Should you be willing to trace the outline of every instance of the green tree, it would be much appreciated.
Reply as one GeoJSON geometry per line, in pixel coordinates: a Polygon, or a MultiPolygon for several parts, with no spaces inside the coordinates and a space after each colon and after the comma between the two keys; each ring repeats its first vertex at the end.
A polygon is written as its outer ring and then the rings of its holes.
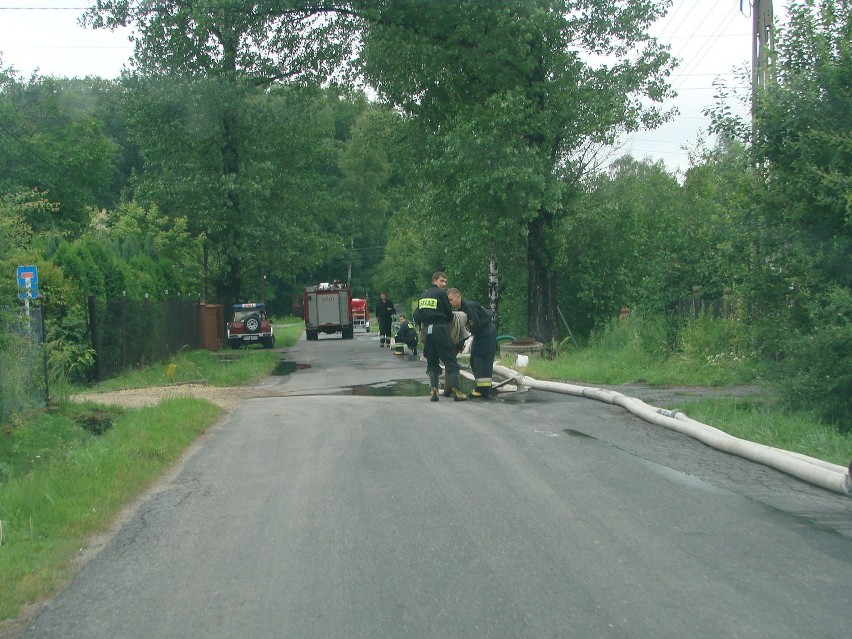
{"type": "Polygon", "coordinates": [[[474,253],[481,272],[491,255],[508,264],[521,251],[526,257],[527,327],[529,334],[548,339],[557,336],[557,226],[568,213],[580,177],[586,172],[588,145],[611,142],[617,134],[660,123],[664,116],[656,104],[669,94],[665,79],[673,61],[647,32],[647,27],[660,16],[668,2],[572,0],[481,3],[470,0],[437,3],[426,0],[393,0],[380,4],[361,2],[366,26],[361,60],[364,75],[381,97],[418,123],[419,177],[416,186],[434,234],[426,239],[440,256],[439,242],[448,242],[448,256],[474,253]],[[452,228],[449,241],[439,229],[452,228]]]}
{"type": "MultiPolygon", "coordinates": [[[[388,198],[388,183],[392,176],[388,146],[398,119],[396,115],[385,109],[371,108],[364,111],[352,128],[351,135],[342,149],[339,161],[341,180],[339,187],[341,206],[339,221],[339,232],[348,246],[347,263],[347,276],[354,288],[363,290],[369,287],[376,265],[383,254],[389,232],[388,226],[390,202],[388,198]]],[[[381,288],[386,285],[378,285],[374,288],[381,288]]]]}
{"type": "MultiPolygon", "coordinates": [[[[261,212],[249,201],[263,186],[255,182],[261,159],[246,173],[247,132],[254,130],[244,110],[266,90],[283,83],[315,83],[327,78],[350,49],[351,17],[344,12],[332,10],[322,3],[227,0],[203,1],[174,0],[165,4],[126,0],[98,0],[86,14],[87,23],[97,28],[133,25],[137,47],[132,66],[150,91],[164,92],[169,97],[144,114],[148,127],[161,124],[151,117],[164,116],[165,132],[145,138],[150,140],[145,151],[146,169],[158,167],[160,185],[148,184],[149,193],[161,196],[170,191],[181,190],[178,205],[203,207],[204,218],[196,216],[196,230],[206,238],[204,265],[209,268],[208,253],[218,253],[220,276],[215,279],[218,298],[231,302],[240,296],[246,233],[261,212]],[[171,155],[179,144],[183,145],[182,159],[192,156],[189,169],[184,169],[171,155]],[[186,200],[187,190],[198,197],[186,200]]],[[[163,211],[172,215],[176,209],[155,198],[163,211]]],[[[282,232],[295,223],[291,216],[281,221],[282,232]]]]}
{"type": "MultiPolygon", "coordinates": [[[[198,261],[200,241],[189,234],[186,218],[181,217],[171,218],[161,215],[156,207],[143,207],[135,203],[122,203],[114,211],[106,211],[97,218],[96,230],[105,241],[109,242],[112,251],[124,264],[141,255],[151,260],[163,271],[155,280],[158,284],[140,288],[132,276],[122,290],[137,299],[144,293],[155,294],[169,290],[171,294],[196,294],[200,292],[202,281],[200,265],[198,261]]],[[[157,269],[148,269],[153,273],[157,269]]]]}
{"type": "MultiPolygon", "coordinates": [[[[42,195],[36,192],[25,192],[27,193],[0,194],[0,271],[9,274],[14,274],[18,265],[35,263],[40,256],[34,251],[32,245],[34,237],[33,229],[27,220],[32,216],[34,211],[50,211],[56,208],[44,199],[42,195]]],[[[0,280],[0,297],[6,300],[13,299],[18,295],[17,284],[12,276],[0,280]]]]}
{"type": "Polygon", "coordinates": [[[120,148],[107,136],[103,123],[93,114],[91,104],[80,100],[80,84],[60,79],[34,76],[26,83],[10,70],[0,70],[0,193],[11,193],[36,189],[57,206],[56,210],[34,209],[29,211],[27,220],[37,232],[50,229],[64,233],[78,234],[86,227],[92,208],[104,206],[115,199],[114,179],[116,158],[120,148]]]}
{"type": "Polygon", "coordinates": [[[785,273],[784,281],[769,291],[773,302],[784,310],[780,323],[786,331],[771,341],[783,357],[782,367],[784,395],[795,407],[813,408],[847,429],[852,409],[852,376],[849,372],[849,347],[852,328],[852,111],[852,9],[848,2],[835,0],[791,1],[789,26],[777,38],[777,83],[768,85],[757,101],[755,154],[763,162],[765,179],[760,214],[785,235],[768,246],[767,254],[773,267],[785,273]]]}
{"type": "Polygon", "coordinates": [[[344,245],[334,233],[337,223],[329,193],[336,182],[328,177],[337,170],[336,124],[327,94],[314,89],[284,86],[265,91],[253,90],[227,99],[240,106],[233,133],[239,141],[240,173],[227,175],[223,170],[221,150],[225,142],[224,130],[218,125],[223,93],[230,87],[209,79],[169,81],[139,78],[131,81],[132,90],[128,94],[129,125],[145,160],[145,170],[135,175],[131,183],[135,197],[171,219],[185,218],[190,236],[201,239],[199,260],[204,281],[212,284],[213,292],[204,287],[205,298],[211,292],[222,301],[233,291],[234,299],[246,296],[258,300],[262,281],[276,287],[292,279],[294,275],[342,254],[344,245]],[[228,204],[232,195],[240,202],[239,212],[228,204]]]}
{"type": "MultiPolygon", "coordinates": [[[[776,35],[775,80],[762,87],[753,105],[754,135],[751,144],[754,184],[749,203],[745,235],[748,239],[749,270],[743,290],[755,346],[778,365],[785,396],[797,407],[813,407],[830,419],[841,420],[851,413],[847,356],[852,313],[849,302],[852,279],[852,118],[849,107],[852,97],[852,8],[842,0],[794,0],[789,4],[789,24],[776,35]]],[[[716,128],[731,133],[746,131],[717,106],[711,110],[716,128]]]]}
{"type": "Polygon", "coordinates": [[[567,301],[566,314],[575,333],[584,334],[617,316],[623,306],[664,313],[678,299],[688,296],[696,277],[691,259],[700,254],[694,241],[697,232],[687,232],[690,216],[684,213],[683,195],[675,177],[668,173],[662,163],[651,164],[625,156],[613,163],[608,172],[588,180],[586,190],[574,206],[575,213],[562,219],[558,232],[563,241],[557,265],[564,269],[559,291],[567,301]]]}
{"type": "Polygon", "coordinates": [[[852,110],[849,105],[852,101],[852,7],[845,1],[828,0],[803,2],[795,0],[790,5],[789,27],[779,35],[777,47],[777,81],[760,94],[756,112],[757,132],[755,154],[766,163],[771,188],[784,205],[782,215],[824,250],[834,238],[849,238],[852,225],[852,110]]]}

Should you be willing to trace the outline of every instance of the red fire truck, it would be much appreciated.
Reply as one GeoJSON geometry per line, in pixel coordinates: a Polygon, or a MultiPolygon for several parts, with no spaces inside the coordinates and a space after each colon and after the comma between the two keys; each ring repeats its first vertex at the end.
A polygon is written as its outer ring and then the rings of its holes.
{"type": "Polygon", "coordinates": [[[317,340],[320,332],[328,334],[341,333],[343,339],[353,339],[354,329],[351,291],[348,285],[335,281],[331,283],[321,283],[315,286],[304,287],[304,313],[306,336],[307,340],[312,341],[317,340]]]}
{"type": "Polygon", "coordinates": [[[352,298],[351,304],[353,319],[353,326],[356,328],[363,328],[366,332],[370,332],[370,324],[367,306],[367,300],[359,298],[352,298]]]}

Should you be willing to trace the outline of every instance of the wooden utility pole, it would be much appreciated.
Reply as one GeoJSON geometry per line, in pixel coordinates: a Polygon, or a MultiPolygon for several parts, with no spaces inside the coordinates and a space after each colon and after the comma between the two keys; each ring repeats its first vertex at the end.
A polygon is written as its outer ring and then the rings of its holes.
{"type": "Polygon", "coordinates": [[[760,90],[773,80],[772,65],[770,58],[770,53],[774,46],[774,21],[772,0],[752,0],[753,22],[752,80],[752,121],[754,129],[754,120],[757,97],[760,90]]]}

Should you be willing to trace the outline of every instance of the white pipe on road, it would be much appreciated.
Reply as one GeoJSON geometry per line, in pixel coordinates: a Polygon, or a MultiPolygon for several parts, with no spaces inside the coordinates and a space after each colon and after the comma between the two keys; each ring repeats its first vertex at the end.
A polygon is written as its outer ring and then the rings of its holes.
{"type": "Polygon", "coordinates": [[[589,398],[621,406],[633,414],[649,422],[690,436],[712,447],[771,467],[815,485],[846,495],[852,493],[852,480],[849,469],[804,455],[736,438],[722,431],[692,419],[679,410],[671,411],[651,406],[640,400],[614,391],[559,382],[540,381],[501,365],[494,365],[494,373],[511,379],[520,386],[589,398]]]}

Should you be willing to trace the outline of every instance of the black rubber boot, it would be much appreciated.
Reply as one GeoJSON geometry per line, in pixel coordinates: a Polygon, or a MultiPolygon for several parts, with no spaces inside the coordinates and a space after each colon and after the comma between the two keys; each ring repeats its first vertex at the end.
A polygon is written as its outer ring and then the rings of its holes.
{"type": "Polygon", "coordinates": [[[467,396],[460,390],[459,379],[458,373],[446,376],[449,384],[450,384],[451,391],[451,395],[455,401],[463,401],[467,400],[467,396]]]}
{"type": "Polygon", "coordinates": [[[439,401],[438,397],[439,391],[438,385],[440,376],[438,375],[440,374],[429,372],[430,384],[430,401],[434,402],[439,401]]]}

